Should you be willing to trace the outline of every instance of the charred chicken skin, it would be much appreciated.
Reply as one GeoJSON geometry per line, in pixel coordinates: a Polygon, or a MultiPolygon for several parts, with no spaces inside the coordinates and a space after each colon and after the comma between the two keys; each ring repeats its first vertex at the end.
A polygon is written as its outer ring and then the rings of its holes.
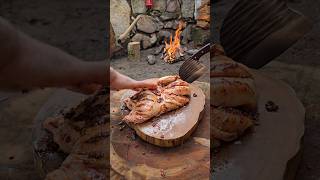
{"type": "Polygon", "coordinates": [[[156,90],[143,90],[138,92],[132,96],[125,99],[124,101],[125,105],[132,111],[124,117],[124,121],[131,123],[142,123],[154,117],[160,116],[160,115],[179,108],[184,106],[189,103],[190,97],[190,88],[188,83],[180,79],[179,76],[166,76],[161,78],[157,81],[158,86],[156,90]]]}

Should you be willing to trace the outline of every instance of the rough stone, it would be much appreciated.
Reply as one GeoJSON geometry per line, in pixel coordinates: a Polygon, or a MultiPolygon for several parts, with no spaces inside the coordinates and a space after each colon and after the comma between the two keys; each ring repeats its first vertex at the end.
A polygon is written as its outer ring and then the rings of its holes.
{"type": "Polygon", "coordinates": [[[154,34],[151,34],[150,41],[153,46],[157,41],[157,37],[156,33],[152,33],[154,34]]]}
{"type": "Polygon", "coordinates": [[[159,55],[162,51],[163,53],[164,46],[162,43],[161,45],[156,48],[152,54],[155,55],[159,55]]]}
{"type": "Polygon", "coordinates": [[[205,30],[201,28],[196,27],[192,27],[191,34],[191,38],[193,42],[196,46],[201,46],[205,44],[210,38],[210,30],[205,30]]]}
{"type": "Polygon", "coordinates": [[[153,9],[156,10],[161,11],[159,12],[164,12],[166,9],[166,0],[157,0],[153,2],[154,4],[153,5],[153,9]]]}
{"type": "Polygon", "coordinates": [[[145,0],[131,0],[131,4],[133,13],[136,14],[142,14],[146,12],[147,10],[146,6],[145,5],[145,0]]]}
{"type": "Polygon", "coordinates": [[[115,35],[114,31],[112,27],[113,26],[110,26],[109,41],[109,52],[108,56],[110,57],[114,57],[112,56],[121,49],[121,48],[117,46],[115,35]]]}
{"type": "Polygon", "coordinates": [[[187,44],[191,39],[191,35],[192,25],[187,25],[187,27],[182,31],[181,36],[182,38],[181,43],[183,44],[187,44]]]}
{"type": "Polygon", "coordinates": [[[191,49],[184,51],[188,53],[186,54],[192,55],[198,52],[200,50],[196,49],[191,49]]]}
{"type": "Polygon", "coordinates": [[[174,20],[172,21],[168,21],[164,24],[164,28],[169,29],[177,29],[179,26],[179,21],[178,20],[174,20]]]}
{"type": "Polygon", "coordinates": [[[171,32],[167,30],[161,30],[157,33],[158,41],[159,42],[161,42],[165,40],[169,40],[171,35],[171,32]]]}
{"type": "Polygon", "coordinates": [[[194,17],[195,5],[195,1],[193,0],[183,0],[182,2],[181,9],[181,13],[183,18],[192,18],[194,17]]]}
{"type": "Polygon", "coordinates": [[[169,12],[179,12],[180,10],[180,1],[178,0],[167,0],[167,4],[166,11],[169,12]]]}
{"type": "Polygon", "coordinates": [[[147,57],[147,61],[149,65],[154,65],[156,62],[156,57],[153,55],[148,55],[147,57]]]}
{"type": "Polygon", "coordinates": [[[162,13],[160,11],[156,10],[152,10],[148,13],[152,16],[155,17],[160,17],[162,13]]]}
{"type": "Polygon", "coordinates": [[[137,29],[143,32],[148,33],[153,33],[157,31],[158,29],[157,23],[156,23],[154,18],[153,20],[153,17],[145,15],[144,15],[138,20],[137,25],[137,29]]]}
{"type": "Polygon", "coordinates": [[[145,49],[149,48],[150,47],[155,44],[157,40],[155,38],[157,37],[154,35],[151,36],[153,37],[150,37],[147,35],[139,33],[136,33],[138,34],[134,34],[136,35],[132,37],[131,41],[140,42],[142,44],[142,48],[145,49]]]}
{"type": "Polygon", "coordinates": [[[166,21],[178,18],[179,16],[179,14],[177,13],[164,12],[160,17],[161,20],[166,21]]]}
{"type": "Polygon", "coordinates": [[[110,16],[110,21],[112,26],[114,30],[115,36],[118,37],[123,33],[124,33],[126,29],[130,26],[130,17],[131,9],[129,5],[126,0],[111,0],[110,5],[110,14],[111,12],[112,16],[110,16]],[[122,23],[119,23],[120,22],[122,23]]]}
{"type": "Polygon", "coordinates": [[[157,26],[159,30],[164,28],[164,24],[160,19],[159,17],[154,17],[154,19],[157,24],[157,26]]]}

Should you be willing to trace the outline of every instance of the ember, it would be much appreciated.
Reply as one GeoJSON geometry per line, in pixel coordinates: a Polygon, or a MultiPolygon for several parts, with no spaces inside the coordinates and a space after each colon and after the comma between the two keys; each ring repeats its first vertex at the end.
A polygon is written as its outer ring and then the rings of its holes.
{"type": "Polygon", "coordinates": [[[169,63],[173,63],[179,60],[180,60],[180,58],[184,56],[183,51],[180,44],[180,38],[182,30],[184,24],[183,21],[180,21],[179,24],[179,26],[175,33],[174,39],[173,40],[171,35],[170,38],[170,42],[165,41],[165,45],[163,58],[165,62],[169,63]]]}

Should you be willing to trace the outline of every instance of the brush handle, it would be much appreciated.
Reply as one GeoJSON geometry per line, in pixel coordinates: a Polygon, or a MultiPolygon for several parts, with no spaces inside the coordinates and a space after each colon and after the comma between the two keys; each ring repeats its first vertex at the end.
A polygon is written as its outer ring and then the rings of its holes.
{"type": "Polygon", "coordinates": [[[209,43],[207,44],[203,47],[196,53],[190,57],[190,61],[192,59],[198,61],[199,61],[200,58],[205,54],[209,52],[210,52],[211,47],[211,43],[209,43]]]}

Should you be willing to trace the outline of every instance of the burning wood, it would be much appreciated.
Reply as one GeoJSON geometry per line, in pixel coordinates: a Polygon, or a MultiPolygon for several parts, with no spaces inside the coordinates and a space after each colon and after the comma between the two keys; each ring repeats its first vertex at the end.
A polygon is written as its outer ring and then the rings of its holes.
{"type": "Polygon", "coordinates": [[[170,38],[170,42],[165,41],[165,45],[163,57],[162,57],[165,62],[169,63],[173,63],[179,61],[184,55],[184,51],[182,47],[181,49],[180,38],[182,31],[182,29],[184,24],[183,21],[180,21],[179,26],[175,33],[174,39],[173,39],[171,34],[170,38]]]}

